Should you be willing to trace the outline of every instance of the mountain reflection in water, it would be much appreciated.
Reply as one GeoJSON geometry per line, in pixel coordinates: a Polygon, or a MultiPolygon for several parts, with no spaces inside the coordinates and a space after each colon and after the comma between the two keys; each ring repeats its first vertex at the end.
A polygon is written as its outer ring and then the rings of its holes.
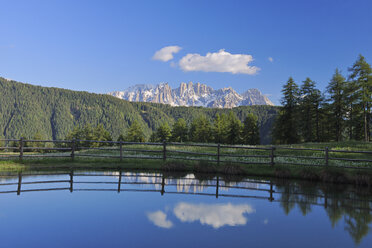
{"type": "MultiPolygon", "coordinates": [[[[0,200],[3,194],[15,194],[22,195],[28,192],[61,191],[77,192],[82,191],[115,191],[119,193],[124,192],[153,192],[153,194],[168,195],[177,194],[182,195],[209,196],[215,198],[238,199],[255,199],[274,204],[278,203],[284,213],[288,215],[297,208],[303,216],[310,214],[315,206],[323,208],[329,219],[330,225],[334,228],[343,220],[345,230],[353,240],[355,244],[360,244],[364,237],[370,235],[370,225],[372,221],[372,194],[370,189],[351,185],[338,185],[300,181],[256,178],[228,177],[214,175],[192,174],[181,174],[143,173],[119,171],[101,172],[69,171],[70,172],[50,173],[27,172],[16,174],[0,175],[0,200]]],[[[218,202],[212,203],[193,203],[181,198],[178,202],[171,206],[150,211],[144,213],[149,222],[158,227],[165,229],[171,229],[178,225],[189,223],[196,223],[216,229],[224,227],[235,227],[248,225],[250,215],[254,215],[259,209],[249,203],[218,202]]],[[[264,219],[261,223],[268,224],[270,220],[264,219]]]]}

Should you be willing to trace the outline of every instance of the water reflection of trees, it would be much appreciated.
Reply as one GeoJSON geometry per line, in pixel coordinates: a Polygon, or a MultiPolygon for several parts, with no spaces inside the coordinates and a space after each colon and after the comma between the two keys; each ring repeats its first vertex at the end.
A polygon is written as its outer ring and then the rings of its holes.
{"type": "Polygon", "coordinates": [[[41,183],[35,177],[22,174],[4,177],[0,176],[0,186],[7,186],[16,188],[9,191],[2,191],[0,187],[0,193],[15,193],[20,194],[24,192],[56,190],[68,190],[72,192],[76,191],[93,190],[115,191],[120,192],[124,191],[149,192],[158,192],[162,194],[191,194],[207,196],[250,198],[261,199],[279,203],[287,216],[296,206],[304,216],[310,213],[315,205],[324,208],[333,228],[343,219],[346,230],[357,245],[369,233],[372,220],[372,194],[370,188],[355,187],[351,185],[343,185],[316,183],[308,181],[278,180],[260,179],[261,178],[226,177],[210,174],[204,174],[169,173],[165,174],[157,173],[122,172],[123,171],[95,173],[91,174],[70,171],[66,173],[54,174],[69,177],[51,181],[55,184],[60,182],[61,187],[37,189],[23,189],[27,185],[41,183]],[[90,182],[81,178],[88,176],[107,176],[111,181],[96,179],[90,182]],[[97,187],[104,184],[111,185],[113,189],[101,189],[97,187]],[[78,187],[87,184],[91,185],[89,189],[78,187]]]}
{"type": "Polygon", "coordinates": [[[275,182],[277,194],[280,192],[280,204],[286,214],[290,213],[292,209],[296,206],[298,206],[304,216],[311,212],[313,206],[323,206],[331,223],[332,227],[334,227],[344,218],[345,229],[350,235],[356,244],[359,244],[363,238],[369,233],[370,229],[369,225],[372,221],[372,216],[371,212],[372,208],[371,192],[369,188],[356,187],[349,185],[339,185],[315,183],[304,181],[291,181],[279,180],[275,182]]]}

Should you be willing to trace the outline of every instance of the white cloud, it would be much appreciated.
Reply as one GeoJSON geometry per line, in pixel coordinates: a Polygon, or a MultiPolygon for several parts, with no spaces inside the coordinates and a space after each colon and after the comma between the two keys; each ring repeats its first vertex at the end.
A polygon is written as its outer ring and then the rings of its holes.
{"type": "Polygon", "coordinates": [[[179,203],[174,209],[174,213],[179,220],[183,222],[191,222],[198,221],[202,224],[206,224],[211,226],[216,229],[226,225],[230,226],[245,225],[247,222],[247,218],[242,214],[247,213],[252,213],[256,211],[252,206],[248,204],[234,205],[230,203],[226,204],[199,204],[179,203]]]}
{"type": "Polygon", "coordinates": [[[273,62],[275,60],[271,57],[270,57],[267,59],[271,62],[273,62]]]}
{"type": "Polygon", "coordinates": [[[182,48],[178,46],[167,46],[157,51],[152,58],[152,59],[156,60],[160,60],[161,61],[166,62],[172,59],[173,59],[173,54],[178,53],[182,48]]]}
{"type": "Polygon", "coordinates": [[[229,72],[233,74],[248,74],[252,75],[257,73],[261,69],[255,66],[249,66],[248,64],[253,61],[252,55],[244,54],[232,54],[222,49],[215,53],[207,53],[205,57],[197,53],[191,54],[187,54],[179,61],[179,65],[183,71],[194,71],[217,72],[229,72]]]}
{"type": "Polygon", "coordinates": [[[157,212],[153,212],[147,213],[147,216],[150,221],[154,223],[153,224],[159,227],[166,228],[170,228],[174,225],[173,224],[171,221],[167,220],[167,215],[162,211],[155,211],[157,212]]]}
{"type": "Polygon", "coordinates": [[[269,220],[266,218],[263,222],[265,225],[269,223],[269,220]]]}

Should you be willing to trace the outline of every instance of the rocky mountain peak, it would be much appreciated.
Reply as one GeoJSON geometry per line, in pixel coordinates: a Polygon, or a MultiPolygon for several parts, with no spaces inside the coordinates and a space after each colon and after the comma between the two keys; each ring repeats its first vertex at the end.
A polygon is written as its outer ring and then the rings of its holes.
{"type": "Polygon", "coordinates": [[[182,82],[178,88],[174,89],[171,88],[168,83],[162,83],[155,86],[143,84],[130,87],[123,91],[110,92],[109,94],[119,98],[131,101],[148,102],[169,104],[173,106],[199,106],[219,108],[231,108],[244,105],[274,105],[271,101],[257,89],[250,89],[241,94],[237,93],[232,87],[228,87],[216,90],[206,84],[189,82],[188,83],[182,82]]]}

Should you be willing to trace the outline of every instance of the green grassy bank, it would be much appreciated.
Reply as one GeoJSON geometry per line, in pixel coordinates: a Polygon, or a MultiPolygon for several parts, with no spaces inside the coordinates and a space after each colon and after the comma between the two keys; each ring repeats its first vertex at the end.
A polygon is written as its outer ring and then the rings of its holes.
{"type": "Polygon", "coordinates": [[[371,187],[372,185],[372,169],[354,169],[342,168],[331,166],[306,166],[284,165],[277,164],[274,166],[258,164],[246,165],[233,164],[228,162],[218,164],[210,162],[186,161],[174,160],[170,159],[164,162],[163,160],[133,159],[126,159],[121,162],[117,159],[85,158],[76,158],[73,162],[71,159],[49,158],[42,159],[16,160],[0,161],[0,172],[43,171],[68,170],[72,169],[101,170],[115,170],[119,169],[124,170],[151,171],[176,172],[205,173],[240,176],[253,176],[272,177],[284,179],[300,179],[345,184],[345,183],[371,187]]]}

